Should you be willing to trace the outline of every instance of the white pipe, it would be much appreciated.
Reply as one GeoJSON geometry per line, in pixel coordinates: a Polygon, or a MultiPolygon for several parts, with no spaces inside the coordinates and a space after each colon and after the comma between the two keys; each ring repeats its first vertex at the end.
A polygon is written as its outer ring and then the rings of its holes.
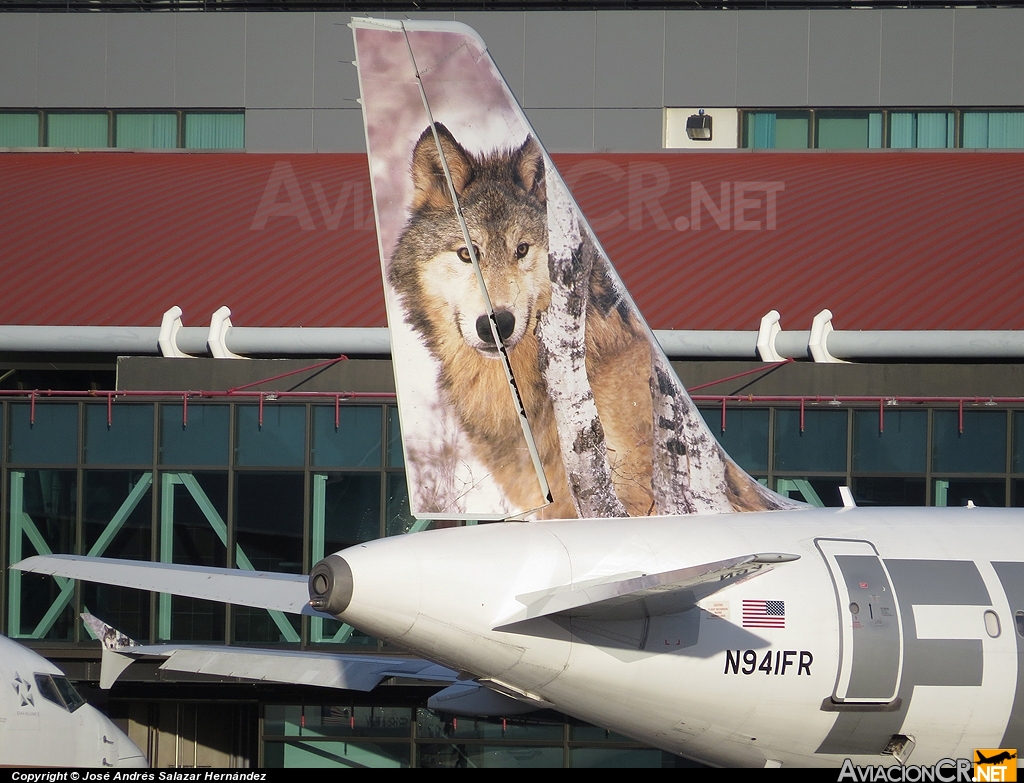
{"type": "MultiPolygon", "coordinates": [[[[1024,360],[1024,331],[834,331],[827,335],[827,351],[836,358],[856,361],[914,359],[949,360],[977,359],[1024,360]]],[[[224,344],[233,353],[245,355],[283,356],[390,355],[390,342],[387,328],[259,327],[232,327],[227,330],[224,344]]],[[[88,353],[130,355],[159,355],[159,327],[61,326],[0,326],[0,353],[88,353]]],[[[668,356],[675,358],[758,360],[757,331],[709,331],[659,330],[654,333],[668,356]]],[[[785,358],[808,359],[809,331],[780,331],[774,339],[778,355],[785,358]]],[[[182,327],[176,334],[176,345],[187,354],[208,355],[209,327],[182,327]]]]}

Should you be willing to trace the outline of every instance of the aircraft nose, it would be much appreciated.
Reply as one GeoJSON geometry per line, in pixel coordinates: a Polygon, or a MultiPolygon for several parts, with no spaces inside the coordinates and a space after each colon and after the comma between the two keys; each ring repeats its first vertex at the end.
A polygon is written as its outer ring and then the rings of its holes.
{"type": "MultiPolygon", "coordinates": [[[[511,336],[515,328],[515,317],[509,310],[496,310],[494,313],[497,329],[500,339],[504,342],[511,336]]],[[[481,315],[476,322],[476,330],[478,335],[482,341],[493,346],[494,342],[493,337],[487,315],[481,315]]]]}
{"type": "Polygon", "coordinates": [[[352,570],[346,560],[338,554],[332,554],[315,565],[310,574],[309,583],[310,607],[336,616],[345,611],[352,599],[353,585],[352,570]]]}

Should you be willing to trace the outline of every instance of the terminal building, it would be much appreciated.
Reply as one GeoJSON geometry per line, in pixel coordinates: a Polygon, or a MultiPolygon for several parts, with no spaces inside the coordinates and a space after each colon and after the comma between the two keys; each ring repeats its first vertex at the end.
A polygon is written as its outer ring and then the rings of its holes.
{"type": "Polygon", "coordinates": [[[98,690],[100,647],[78,615],[88,611],[140,641],[402,654],[339,623],[13,572],[7,566],[36,553],[67,553],[306,574],[322,556],[359,542],[454,523],[414,521],[409,512],[349,18],[356,14],[455,19],[477,28],[620,274],[725,448],[747,471],[781,493],[818,505],[841,505],[841,485],[862,505],[1024,505],[1024,280],[1018,226],[1024,203],[1024,9],[960,7],[956,1],[906,9],[867,1],[858,9],[806,2],[628,3],[633,10],[604,10],[594,2],[491,2],[348,3],[116,2],[17,2],[0,4],[0,558],[0,628],[55,661],[147,751],[153,766],[676,766],[687,762],[551,711],[483,718],[435,713],[426,699],[442,686],[395,678],[363,693],[160,671],[159,661],[134,663],[109,692],[98,690]]]}

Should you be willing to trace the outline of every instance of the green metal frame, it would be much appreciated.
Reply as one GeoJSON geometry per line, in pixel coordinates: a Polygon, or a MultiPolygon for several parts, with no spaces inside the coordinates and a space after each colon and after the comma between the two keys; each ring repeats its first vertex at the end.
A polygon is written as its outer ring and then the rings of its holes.
{"type": "MultiPolygon", "coordinates": [[[[21,634],[21,588],[22,572],[9,570],[8,625],[9,635],[16,638],[41,639],[51,630],[58,617],[74,596],[75,581],[61,577],[54,577],[60,589],[59,594],[31,633],[21,634]]],[[[24,487],[25,471],[14,471],[10,472],[10,560],[12,564],[21,560],[23,556],[23,535],[28,538],[37,554],[48,555],[53,553],[29,514],[24,511],[24,487]]],[[[152,484],[152,472],[145,472],[115,513],[86,555],[101,557],[152,484]]]]}

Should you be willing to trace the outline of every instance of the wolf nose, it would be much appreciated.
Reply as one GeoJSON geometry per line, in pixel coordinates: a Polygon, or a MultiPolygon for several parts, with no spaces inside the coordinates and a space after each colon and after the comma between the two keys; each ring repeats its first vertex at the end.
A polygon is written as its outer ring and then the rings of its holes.
{"type": "MultiPolygon", "coordinates": [[[[506,341],[513,333],[515,326],[515,316],[510,312],[506,310],[499,310],[494,313],[495,321],[497,325],[497,331],[502,342],[506,341]]],[[[493,337],[487,315],[481,315],[476,322],[476,331],[481,340],[485,343],[493,345],[494,343],[493,337]]]]}

